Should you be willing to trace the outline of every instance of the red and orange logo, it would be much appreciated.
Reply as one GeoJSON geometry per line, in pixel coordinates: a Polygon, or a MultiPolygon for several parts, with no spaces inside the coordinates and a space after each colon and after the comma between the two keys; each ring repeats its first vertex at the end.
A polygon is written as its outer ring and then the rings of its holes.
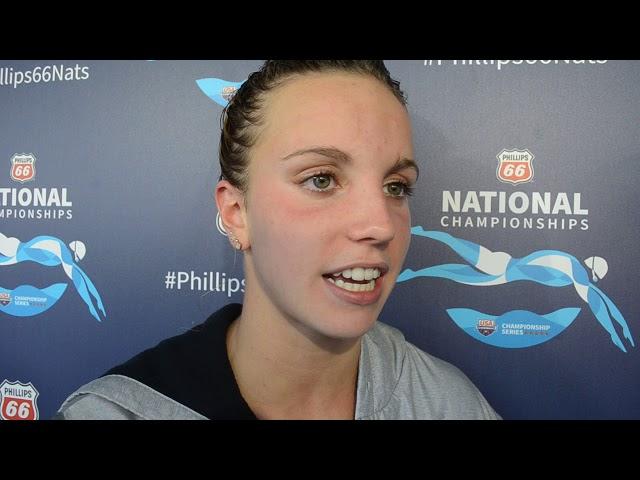
{"type": "Polygon", "coordinates": [[[533,179],[534,173],[532,162],[534,156],[528,149],[522,150],[515,149],[511,150],[504,149],[497,156],[499,162],[496,173],[498,180],[515,185],[521,183],[529,182],[533,179]]]}
{"type": "Polygon", "coordinates": [[[22,183],[35,179],[35,163],[36,159],[33,154],[26,154],[15,154],[11,159],[11,170],[10,175],[12,180],[22,183]]]}
{"type": "Polygon", "coordinates": [[[37,402],[38,392],[30,381],[26,384],[19,382],[11,382],[5,379],[0,385],[0,419],[5,420],[37,420],[39,417],[37,402]]]}

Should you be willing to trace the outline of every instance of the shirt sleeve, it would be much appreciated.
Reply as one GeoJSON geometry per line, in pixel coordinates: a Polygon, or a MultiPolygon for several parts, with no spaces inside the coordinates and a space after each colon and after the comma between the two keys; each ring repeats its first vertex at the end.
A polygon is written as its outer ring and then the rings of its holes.
{"type": "Polygon", "coordinates": [[[78,396],[67,403],[59,410],[53,419],[56,420],[138,420],[142,418],[121,406],[107,399],[95,394],[84,394],[78,396]]]}

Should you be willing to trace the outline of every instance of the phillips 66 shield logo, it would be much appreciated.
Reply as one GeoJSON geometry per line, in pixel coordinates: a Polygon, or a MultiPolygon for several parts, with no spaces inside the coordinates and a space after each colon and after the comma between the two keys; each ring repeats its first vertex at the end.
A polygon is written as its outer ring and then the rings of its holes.
{"type": "Polygon", "coordinates": [[[32,154],[21,154],[16,154],[11,157],[11,170],[10,175],[12,180],[23,183],[34,179],[35,175],[35,163],[36,157],[32,154]]]}
{"type": "Polygon", "coordinates": [[[31,382],[25,384],[17,381],[11,382],[5,379],[0,385],[0,418],[3,420],[37,420],[39,416],[37,405],[38,392],[31,382]]]}
{"type": "Polygon", "coordinates": [[[534,159],[534,155],[527,149],[523,150],[514,149],[512,150],[502,150],[497,156],[499,162],[496,174],[499,181],[510,183],[514,185],[531,181],[534,175],[532,164],[532,160],[534,159]]]}

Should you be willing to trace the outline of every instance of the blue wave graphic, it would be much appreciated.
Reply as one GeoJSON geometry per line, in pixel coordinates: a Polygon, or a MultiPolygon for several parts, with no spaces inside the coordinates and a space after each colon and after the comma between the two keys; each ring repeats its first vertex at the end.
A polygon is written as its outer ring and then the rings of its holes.
{"type": "Polygon", "coordinates": [[[12,290],[10,290],[0,287],[0,304],[0,311],[15,316],[23,317],[37,315],[51,308],[61,297],[67,288],[67,284],[63,283],[58,283],[42,289],[29,285],[22,285],[12,290]]]}
{"type": "Polygon", "coordinates": [[[206,78],[197,80],[196,83],[201,90],[212,100],[225,108],[228,102],[235,92],[244,82],[230,82],[222,79],[214,78],[206,78]]]}
{"type": "MultiPolygon", "coordinates": [[[[624,352],[628,352],[616,328],[614,321],[622,331],[623,338],[634,348],[635,344],[628,324],[622,314],[610,298],[591,281],[587,271],[573,255],[559,250],[545,250],[535,251],[519,258],[504,252],[492,251],[481,245],[451,235],[441,231],[426,231],[419,225],[411,228],[411,234],[441,242],[450,248],[467,263],[445,264],[426,267],[418,270],[404,269],[397,278],[398,283],[420,277],[441,278],[472,286],[487,287],[514,282],[532,282],[551,287],[561,287],[572,286],[580,298],[587,304],[598,322],[609,335],[613,344],[624,352]]],[[[534,321],[537,314],[530,312],[519,311],[524,318],[534,321]]],[[[569,318],[572,314],[568,312],[563,314],[569,318]]],[[[537,340],[534,344],[546,340],[537,340]]],[[[477,337],[483,341],[487,339],[477,337]]],[[[548,334],[545,339],[551,338],[548,334]]]]}
{"type": "MultiPolygon", "coordinates": [[[[100,296],[94,284],[88,276],[75,261],[74,255],[61,239],[47,235],[37,236],[26,242],[21,242],[18,238],[4,236],[0,231],[0,266],[11,265],[23,262],[33,262],[50,267],[60,266],[72,282],[81,298],[87,306],[92,316],[98,321],[102,320],[98,312],[99,310],[105,318],[106,312],[100,296]]],[[[59,298],[54,298],[58,291],[56,288],[50,291],[37,289],[30,286],[22,286],[13,290],[13,295],[22,292],[21,287],[35,289],[33,293],[37,297],[39,292],[52,293],[52,299],[46,301],[42,295],[43,302],[33,301],[33,308],[18,311],[23,312],[30,311],[29,315],[34,315],[46,310],[44,306],[52,300],[54,304],[59,298]]],[[[2,296],[0,303],[4,307],[8,307],[7,298],[2,296]]],[[[5,296],[12,293],[3,288],[5,296]]],[[[8,313],[9,309],[2,309],[8,313]]]]}
{"type": "Polygon", "coordinates": [[[513,310],[498,316],[491,315],[467,308],[451,308],[446,311],[453,321],[464,331],[475,339],[487,344],[503,348],[524,348],[543,343],[553,338],[562,332],[573,322],[580,312],[581,308],[564,308],[542,315],[530,311],[520,310],[513,310]]]}

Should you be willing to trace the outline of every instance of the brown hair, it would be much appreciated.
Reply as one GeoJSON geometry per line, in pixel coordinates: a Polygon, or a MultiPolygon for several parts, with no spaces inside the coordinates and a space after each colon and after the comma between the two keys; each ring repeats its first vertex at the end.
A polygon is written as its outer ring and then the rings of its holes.
{"type": "Polygon", "coordinates": [[[391,78],[390,74],[382,60],[267,60],[259,71],[252,73],[236,92],[223,111],[221,118],[221,134],[219,152],[221,171],[220,179],[226,179],[246,195],[248,187],[248,151],[256,142],[258,135],[257,127],[261,125],[262,120],[261,111],[266,93],[274,89],[293,76],[313,72],[323,72],[340,71],[370,76],[379,80],[388,87],[401,104],[406,106],[406,95],[401,91],[399,82],[391,78]]]}

